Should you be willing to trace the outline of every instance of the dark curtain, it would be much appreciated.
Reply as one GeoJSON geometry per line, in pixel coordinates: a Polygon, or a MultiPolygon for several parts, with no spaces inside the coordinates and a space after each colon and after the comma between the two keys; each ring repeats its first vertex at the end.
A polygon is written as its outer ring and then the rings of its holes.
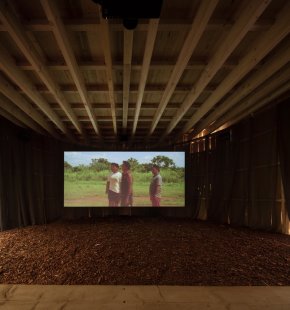
{"type": "MultiPolygon", "coordinates": [[[[290,148],[286,138],[290,128],[288,120],[290,115],[290,108],[280,110],[280,117],[278,114],[278,128],[280,132],[277,140],[277,119],[276,108],[272,107],[252,116],[229,128],[214,134],[209,138],[204,139],[207,143],[205,148],[199,148],[192,151],[192,163],[190,167],[193,177],[191,186],[194,190],[191,197],[193,209],[197,214],[200,210],[206,196],[207,219],[220,223],[243,226],[248,226],[252,228],[282,232],[288,232],[288,221],[285,216],[285,209],[283,205],[283,193],[280,185],[281,181],[280,170],[282,174],[286,198],[289,215],[290,181],[290,166],[287,161],[290,155],[290,148]],[[277,142],[280,150],[281,168],[279,164],[277,142]],[[216,142],[213,146],[209,142],[210,138],[216,142]]],[[[199,138],[192,143],[195,144],[201,143],[199,138]]]]}
{"type": "Polygon", "coordinates": [[[208,175],[208,157],[209,155],[207,151],[208,146],[208,142],[207,138],[203,138],[195,141],[190,145],[190,156],[189,161],[187,167],[187,174],[189,175],[188,194],[188,201],[190,201],[190,207],[192,211],[192,217],[194,218],[205,219],[207,210],[208,198],[208,194],[209,192],[207,179],[208,175]]]}
{"type": "Polygon", "coordinates": [[[250,196],[247,215],[248,224],[250,227],[268,230],[278,231],[281,228],[277,224],[276,217],[277,215],[275,211],[276,207],[277,195],[278,169],[281,169],[278,165],[278,160],[276,126],[276,116],[275,109],[271,108],[250,119],[251,121],[251,136],[249,145],[250,149],[250,155],[249,176],[250,196]]]}
{"type": "Polygon", "coordinates": [[[212,150],[211,163],[213,174],[211,186],[212,190],[211,197],[208,210],[208,219],[222,223],[229,223],[229,219],[230,201],[233,190],[234,177],[237,159],[236,145],[232,139],[232,130],[227,130],[229,131],[221,132],[216,135],[216,148],[212,150]]]}
{"type": "Polygon", "coordinates": [[[62,192],[63,168],[62,149],[59,142],[46,137],[43,137],[30,131],[14,126],[4,119],[0,119],[0,206],[0,229],[3,230],[16,227],[39,224],[43,224],[56,218],[60,217],[62,209],[62,192]]]}
{"type": "Polygon", "coordinates": [[[229,223],[238,226],[247,225],[247,216],[250,203],[251,205],[250,190],[251,179],[250,172],[251,159],[252,131],[252,122],[248,119],[243,122],[232,128],[233,135],[234,153],[234,160],[235,166],[232,175],[232,183],[230,199],[229,204],[229,223]]]}
{"type": "Polygon", "coordinates": [[[285,203],[289,220],[290,218],[290,141],[289,137],[290,131],[290,99],[280,104],[277,108],[277,128],[278,146],[278,150],[281,169],[281,174],[284,192],[285,198],[285,203]]]}

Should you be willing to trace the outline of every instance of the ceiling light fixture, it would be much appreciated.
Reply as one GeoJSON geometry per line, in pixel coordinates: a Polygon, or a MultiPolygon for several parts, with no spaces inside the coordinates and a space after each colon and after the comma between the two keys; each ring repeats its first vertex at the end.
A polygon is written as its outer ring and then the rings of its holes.
{"type": "Polygon", "coordinates": [[[101,6],[102,17],[107,19],[111,19],[115,18],[123,20],[123,25],[126,29],[131,30],[135,29],[137,27],[139,19],[155,18],[159,18],[162,6],[163,0],[134,0],[136,1],[128,0],[91,0],[101,6]]]}

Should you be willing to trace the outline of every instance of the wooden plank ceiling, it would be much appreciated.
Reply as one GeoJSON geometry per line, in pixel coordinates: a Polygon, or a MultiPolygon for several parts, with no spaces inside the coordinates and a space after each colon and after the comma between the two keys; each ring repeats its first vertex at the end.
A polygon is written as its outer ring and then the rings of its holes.
{"type": "Polygon", "coordinates": [[[120,19],[105,20],[101,18],[100,7],[91,0],[0,0],[0,115],[23,127],[28,127],[42,134],[82,144],[96,146],[105,144],[141,147],[173,142],[211,132],[222,126],[233,123],[267,104],[289,94],[290,82],[290,1],[286,0],[164,0],[160,19],[140,20],[136,30],[125,30],[120,19]]]}

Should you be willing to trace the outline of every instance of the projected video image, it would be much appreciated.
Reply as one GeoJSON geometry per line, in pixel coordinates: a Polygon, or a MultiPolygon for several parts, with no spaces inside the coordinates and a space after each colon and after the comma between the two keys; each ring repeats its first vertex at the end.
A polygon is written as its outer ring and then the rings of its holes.
{"type": "Polygon", "coordinates": [[[185,166],[185,156],[184,152],[64,152],[64,207],[185,207],[185,186],[184,182],[185,166]]]}

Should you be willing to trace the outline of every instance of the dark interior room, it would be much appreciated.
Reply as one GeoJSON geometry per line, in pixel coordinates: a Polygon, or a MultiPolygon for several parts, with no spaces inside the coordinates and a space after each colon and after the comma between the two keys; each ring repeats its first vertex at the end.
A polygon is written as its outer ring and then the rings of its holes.
{"type": "Polygon", "coordinates": [[[0,0],[0,309],[264,309],[290,309],[290,22],[290,0],[157,0],[153,1],[71,0],[0,0]]]}

